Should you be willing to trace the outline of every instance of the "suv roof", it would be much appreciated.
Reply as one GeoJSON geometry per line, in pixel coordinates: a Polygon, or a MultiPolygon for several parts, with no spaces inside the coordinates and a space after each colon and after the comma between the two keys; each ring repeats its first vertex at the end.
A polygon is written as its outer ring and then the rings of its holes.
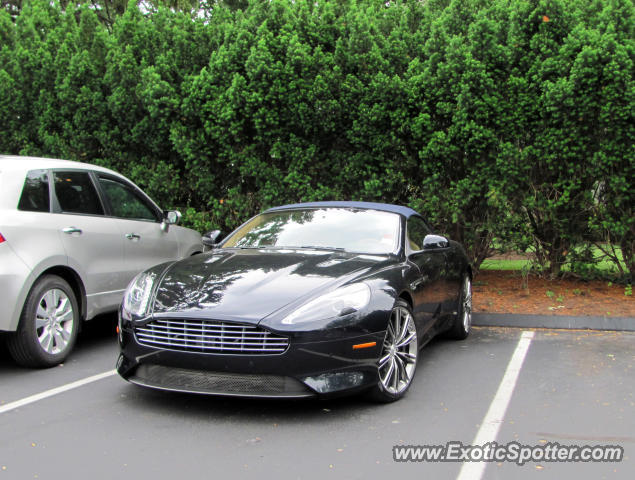
{"type": "Polygon", "coordinates": [[[67,160],[37,157],[9,155],[0,155],[0,171],[27,171],[37,169],[64,168],[83,169],[88,169],[105,172],[121,176],[115,172],[106,168],[91,164],[67,160]]]}
{"type": "Polygon", "coordinates": [[[18,200],[24,185],[26,172],[31,170],[50,169],[73,169],[90,170],[109,174],[128,181],[124,176],[116,172],[106,168],[91,164],[73,161],[56,159],[24,156],[6,155],[0,155],[0,176],[2,187],[0,190],[0,209],[12,209],[17,208],[18,200]]]}

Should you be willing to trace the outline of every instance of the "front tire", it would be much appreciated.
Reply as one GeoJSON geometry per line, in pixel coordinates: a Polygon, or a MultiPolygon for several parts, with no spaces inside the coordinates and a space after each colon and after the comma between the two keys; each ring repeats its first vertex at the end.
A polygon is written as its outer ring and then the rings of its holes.
{"type": "Polygon", "coordinates": [[[415,373],[418,356],[418,343],[417,332],[411,308],[405,301],[398,300],[392,310],[378,363],[378,369],[379,379],[377,384],[370,392],[371,398],[377,401],[386,403],[395,401],[403,397],[410,386],[415,373]]]}
{"type": "Polygon", "coordinates": [[[55,275],[45,275],[37,280],[28,295],[21,315],[18,330],[7,339],[7,345],[10,353],[18,364],[28,367],[50,367],[62,363],[70,353],[76,341],[79,324],[79,310],[77,300],[71,287],[65,280],[55,275]]]}

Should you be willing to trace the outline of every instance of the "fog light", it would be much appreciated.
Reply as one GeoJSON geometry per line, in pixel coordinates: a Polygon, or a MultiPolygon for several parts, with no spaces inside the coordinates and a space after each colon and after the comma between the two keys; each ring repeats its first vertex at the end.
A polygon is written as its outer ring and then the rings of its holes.
{"type": "Polygon", "coordinates": [[[304,378],[304,383],[319,393],[328,393],[351,388],[361,385],[364,380],[364,374],[361,372],[340,372],[336,373],[327,373],[316,376],[304,378]]]}

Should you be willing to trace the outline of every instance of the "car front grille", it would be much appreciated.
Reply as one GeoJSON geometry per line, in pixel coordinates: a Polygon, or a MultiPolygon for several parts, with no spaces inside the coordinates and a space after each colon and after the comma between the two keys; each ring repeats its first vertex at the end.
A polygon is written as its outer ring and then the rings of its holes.
{"type": "Polygon", "coordinates": [[[135,327],[135,335],[138,342],[143,345],[181,351],[209,353],[238,354],[280,354],[286,351],[289,342],[288,338],[276,334],[257,326],[210,320],[182,319],[156,319],[144,325],[135,327]]]}

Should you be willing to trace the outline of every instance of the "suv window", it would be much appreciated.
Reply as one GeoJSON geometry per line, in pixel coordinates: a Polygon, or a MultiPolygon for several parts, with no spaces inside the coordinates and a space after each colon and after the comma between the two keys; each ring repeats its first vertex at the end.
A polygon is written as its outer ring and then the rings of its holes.
{"type": "Polygon", "coordinates": [[[139,193],[131,186],[119,181],[107,177],[99,176],[99,182],[110,204],[112,215],[122,218],[129,219],[155,221],[159,221],[157,213],[139,193]]]}
{"type": "Polygon", "coordinates": [[[44,212],[49,212],[50,208],[49,191],[48,174],[46,170],[32,170],[27,173],[22,193],[18,205],[18,209],[23,211],[44,212]]]}
{"type": "Polygon", "coordinates": [[[418,217],[413,217],[408,218],[407,225],[407,237],[409,245],[411,250],[417,251],[423,249],[423,240],[425,236],[431,233],[431,231],[422,219],[418,217]]]}
{"type": "Polygon", "coordinates": [[[70,171],[54,171],[53,174],[55,193],[60,207],[63,212],[96,215],[103,215],[103,209],[96,190],[92,182],[88,172],[70,171]]]}

